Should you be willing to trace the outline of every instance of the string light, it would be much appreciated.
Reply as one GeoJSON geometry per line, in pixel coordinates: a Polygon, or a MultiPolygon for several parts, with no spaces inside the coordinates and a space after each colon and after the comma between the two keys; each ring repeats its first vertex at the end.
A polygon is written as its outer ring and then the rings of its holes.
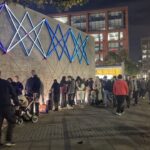
{"type": "Polygon", "coordinates": [[[65,54],[69,61],[73,62],[77,56],[78,60],[81,65],[83,58],[88,66],[89,63],[86,51],[87,42],[89,38],[87,35],[87,37],[83,39],[81,32],[79,32],[77,38],[76,36],[71,28],[68,29],[64,35],[63,33],[60,24],[57,24],[56,29],[52,28],[47,19],[45,19],[45,18],[41,21],[35,26],[34,25],[31,18],[29,13],[25,12],[24,16],[23,16],[21,21],[19,21],[7,4],[0,4],[0,12],[5,8],[14,26],[16,31],[9,44],[8,48],[5,48],[1,40],[0,43],[0,49],[5,53],[7,53],[13,50],[18,44],[22,43],[24,48],[27,55],[28,56],[30,56],[32,51],[34,47],[35,46],[43,56],[45,59],[51,56],[53,52],[55,52],[59,61],[62,59],[64,53],[65,54]],[[50,44],[48,49],[44,51],[42,44],[43,44],[39,37],[44,25],[46,27],[50,37],[50,44]],[[32,28],[30,31],[27,31],[25,27],[24,28],[23,23],[25,20],[27,18],[32,28]],[[24,38],[28,38],[32,43],[31,47],[27,48],[24,42],[24,38]],[[70,39],[72,40],[74,47],[73,49],[69,49],[67,43],[70,39]],[[34,33],[35,37],[31,37],[31,33],[34,33]],[[61,47],[61,52],[59,55],[58,51],[61,47]],[[19,37],[19,40],[16,42],[16,37],[19,37]],[[23,36],[21,30],[25,33],[23,36]],[[73,54],[69,54],[72,50],[73,54]],[[36,30],[38,27],[38,31],[36,30]],[[59,33],[59,38],[58,36],[59,33]]]}

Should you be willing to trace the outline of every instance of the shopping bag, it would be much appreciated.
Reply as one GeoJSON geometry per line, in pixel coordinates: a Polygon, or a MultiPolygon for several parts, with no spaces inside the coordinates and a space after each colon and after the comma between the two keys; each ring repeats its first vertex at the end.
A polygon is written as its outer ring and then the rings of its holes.
{"type": "Polygon", "coordinates": [[[46,104],[41,104],[39,107],[39,112],[42,113],[48,113],[48,109],[46,104]]]}

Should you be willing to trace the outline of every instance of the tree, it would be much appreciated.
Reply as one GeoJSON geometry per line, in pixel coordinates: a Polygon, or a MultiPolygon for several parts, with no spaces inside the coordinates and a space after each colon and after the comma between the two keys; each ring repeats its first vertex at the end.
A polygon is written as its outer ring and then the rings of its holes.
{"type": "MultiPolygon", "coordinates": [[[[32,3],[33,4],[37,4],[35,5],[43,7],[41,6],[45,5],[51,5],[55,6],[58,10],[64,11],[62,10],[67,10],[74,6],[79,5],[81,6],[88,2],[88,0],[5,0],[5,1],[9,3],[10,2],[18,3],[22,4],[26,6],[32,3]]],[[[2,3],[4,0],[0,0],[2,3]]]]}
{"type": "Polygon", "coordinates": [[[117,52],[114,52],[110,51],[106,57],[104,63],[105,61],[105,65],[121,65],[122,61],[124,63],[125,67],[125,74],[132,75],[136,75],[139,71],[139,69],[136,63],[135,63],[129,58],[127,53],[126,50],[121,50],[117,52]]]}

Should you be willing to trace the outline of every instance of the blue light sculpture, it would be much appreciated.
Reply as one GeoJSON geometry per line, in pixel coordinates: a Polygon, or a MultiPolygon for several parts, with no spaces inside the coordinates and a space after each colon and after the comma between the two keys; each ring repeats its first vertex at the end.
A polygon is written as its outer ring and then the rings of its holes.
{"type": "Polygon", "coordinates": [[[0,49],[5,53],[7,53],[13,50],[17,45],[21,43],[22,44],[24,49],[27,56],[30,56],[32,51],[34,47],[35,46],[40,53],[41,53],[44,58],[47,58],[51,56],[53,52],[55,52],[59,61],[62,59],[63,55],[63,54],[67,57],[70,62],[73,62],[77,56],[78,59],[80,64],[82,64],[82,62],[83,58],[88,66],[89,63],[88,58],[86,52],[86,50],[87,42],[89,38],[88,35],[84,40],[83,38],[80,32],[79,32],[77,38],[76,36],[71,28],[68,29],[64,35],[63,33],[60,24],[57,24],[55,30],[52,28],[47,19],[42,19],[44,20],[40,21],[35,27],[30,16],[28,12],[26,12],[20,22],[18,19],[11,10],[6,3],[2,3],[4,4],[0,4],[0,13],[5,9],[8,14],[15,29],[16,30],[14,35],[11,40],[7,48],[6,49],[0,40],[0,49]],[[39,36],[41,32],[44,25],[47,29],[51,40],[50,43],[49,48],[46,50],[43,49],[42,43],[39,37],[39,36]],[[72,56],[69,52],[69,50],[67,44],[69,37],[72,39],[74,45],[74,49],[71,49],[73,52],[72,56]],[[32,28],[30,31],[27,31],[25,27],[24,28],[23,23],[25,19],[29,19],[28,20],[32,28]],[[29,38],[32,43],[31,47],[29,48],[26,47],[24,40],[26,37],[29,38]],[[58,50],[58,45],[61,49],[61,53],[59,55],[58,50]],[[34,33],[35,37],[33,38],[30,33],[34,33]],[[21,33],[22,30],[25,34],[23,36],[21,33]],[[16,38],[19,37],[19,40],[16,42],[16,38]],[[59,39],[58,36],[58,32],[60,33],[59,39]],[[38,31],[36,30],[38,27],[38,31]],[[80,55],[81,53],[81,57],[80,55]]]}

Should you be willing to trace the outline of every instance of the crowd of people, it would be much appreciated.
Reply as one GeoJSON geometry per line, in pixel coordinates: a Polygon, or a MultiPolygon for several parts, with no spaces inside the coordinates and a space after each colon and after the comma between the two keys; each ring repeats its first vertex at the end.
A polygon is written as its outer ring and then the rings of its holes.
{"type": "Polygon", "coordinates": [[[149,104],[150,102],[150,81],[149,79],[139,78],[139,79],[135,76],[129,77],[131,76],[126,76],[125,79],[122,75],[118,75],[118,77],[114,76],[112,79],[108,79],[106,75],[103,79],[99,79],[99,76],[94,79],[90,78],[86,80],[78,76],[75,80],[72,76],[65,77],[64,75],[59,83],[56,79],[55,79],[53,84],[50,90],[49,98],[52,103],[53,107],[53,109],[57,111],[60,110],[65,107],[66,107],[72,110],[74,105],[80,105],[84,104],[95,105],[103,104],[105,108],[107,108],[111,106],[116,107],[117,107],[117,111],[116,111],[118,115],[119,115],[123,114],[118,110],[119,108],[118,107],[122,107],[124,103],[125,100],[126,104],[126,105],[129,109],[131,101],[133,105],[137,105],[139,101],[140,98],[145,98],[146,92],[148,92],[149,104]]]}
{"type": "MultiPolygon", "coordinates": [[[[75,78],[71,76],[63,76],[60,82],[57,81],[57,79],[54,79],[52,86],[50,86],[48,103],[49,109],[56,111],[62,110],[64,108],[73,109],[75,105],[102,105],[106,108],[111,107],[116,107],[116,115],[121,116],[124,112],[125,104],[129,108],[131,104],[136,105],[138,104],[140,97],[144,100],[146,92],[148,92],[148,99],[150,104],[150,78],[146,79],[142,78],[137,80],[136,76],[131,77],[127,76],[125,79],[121,74],[116,77],[115,75],[112,79],[108,79],[106,75],[100,80],[99,77],[91,78],[87,79],[79,77],[79,76],[75,78]]],[[[32,76],[27,80],[25,86],[19,81],[19,76],[15,75],[14,80],[11,78],[6,79],[8,80],[1,79],[1,71],[0,74],[0,145],[2,145],[1,140],[1,131],[4,118],[8,121],[8,128],[6,136],[6,146],[13,146],[12,137],[13,129],[15,125],[15,112],[14,107],[15,105],[17,110],[20,105],[19,98],[23,96],[30,97],[35,100],[36,115],[39,116],[39,99],[43,92],[43,86],[42,82],[33,69],[31,72],[32,76]]]]}
{"type": "MultiPolygon", "coordinates": [[[[2,127],[4,119],[8,120],[7,121],[7,129],[6,136],[5,141],[6,139],[6,143],[5,145],[9,147],[14,146],[15,144],[12,140],[13,130],[15,126],[16,122],[16,110],[19,110],[19,107],[21,107],[21,104],[19,100],[20,97],[23,97],[24,92],[25,94],[25,96],[34,99],[35,103],[36,113],[37,117],[39,114],[39,96],[40,98],[42,84],[40,79],[36,74],[35,70],[32,70],[31,72],[32,76],[28,79],[24,88],[22,83],[19,81],[19,77],[17,76],[14,77],[14,81],[12,78],[8,78],[7,80],[1,78],[1,70],[0,73],[0,147],[3,146],[2,141],[2,127]],[[25,92],[22,91],[24,90],[25,92]]],[[[23,98],[26,100],[29,100],[25,98],[23,98]]],[[[31,109],[34,109],[32,107],[31,105],[31,109]]],[[[32,111],[34,110],[30,110],[32,111]]]]}

